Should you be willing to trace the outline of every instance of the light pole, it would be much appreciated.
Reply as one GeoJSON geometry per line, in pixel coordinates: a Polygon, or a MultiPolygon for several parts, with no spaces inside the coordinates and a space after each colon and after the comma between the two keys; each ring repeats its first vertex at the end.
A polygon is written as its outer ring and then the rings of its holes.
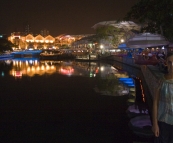
{"type": "Polygon", "coordinates": [[[103,45],[100,45],[101,52],[101,56],[102,54],[103,45]]]}
{"type": "Polygon", "coordinates": [[[124,39],[121,39],[121,43],[125,42],[124,41],[124,39]]]}

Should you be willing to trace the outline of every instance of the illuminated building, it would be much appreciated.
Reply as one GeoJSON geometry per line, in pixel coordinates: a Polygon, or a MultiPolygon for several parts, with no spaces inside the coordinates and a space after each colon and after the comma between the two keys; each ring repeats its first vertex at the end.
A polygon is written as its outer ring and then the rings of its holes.
{"type": "Polygon", "coordinates": [[[40,35],[34,36],[31,34],[29,34],[25,36],[24,37],[23,33],[19,32],[13,32],[9,38],[8,36],[8,40],[10,41],[18,47],[18,48],[23,50],[32,48],[35,49],[48,49],[52,48],[57,49],[63,45],[67,45],[67,46],[71,47],[71,44],[77,40],[81,39],[83,37],[87,35],[62,35],[55,37],[54,37],[50,35],[44,36],[40,35]]]}

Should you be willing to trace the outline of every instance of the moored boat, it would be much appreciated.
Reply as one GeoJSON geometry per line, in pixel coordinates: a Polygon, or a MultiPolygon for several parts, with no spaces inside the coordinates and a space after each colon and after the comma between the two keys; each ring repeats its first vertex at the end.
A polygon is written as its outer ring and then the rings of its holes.
{"type": "Polygon", "coordinates": [[[0,55],[0,59],[13,58],[13,55],[9,53],[4,53],[0,55]]]}
{"type": "Polygon", "coordinates": [[[93,54],[89,55],[76,56],[75,60],[80,61],[98,61],[99,59],[97,55],[93,54]]]}

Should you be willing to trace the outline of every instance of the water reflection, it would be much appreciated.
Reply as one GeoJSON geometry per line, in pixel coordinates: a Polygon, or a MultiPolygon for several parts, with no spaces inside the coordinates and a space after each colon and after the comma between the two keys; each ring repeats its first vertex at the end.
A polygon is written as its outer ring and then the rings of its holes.
{"type": "MultiPolygon", "coordinates": [[[[112,96],[125,95],[129,94],[128,95],[129,99],[128,99],[127,103],[129,106],[128,110],[128,114],[130,117],[136,115],[134,116],[139,116],[139,113],[143,113],[144,110],[148,115],[148,112],[147,107],[143,106],[139,106],[139,105],[140,104],[136,104],[137,99],[141,103],[145,102],[144,95],[144,93],[142,85],[141,80],[139,80],[139,87],[135,88],[134,86],[134,77],[133,80],[129,79],[129,75],[126,71],[122,70],[120,66],[115,65],[113,66],[109,64],[97,62],[87,62],[65,61],[44,61],[37,59],[11,59],[13,60],[8,60],[0,61],[0,68],[1,76],[2,78],[7,75],[8,75],[14,78],[18,78],[22,79],[24,77],[45,76],[44,75],[48,76],[54,74],[61,74],[67,76],[86,76],[92,79],[100,78],[102,79],[106,79],[105,82],[107,84],[103,84],[103,86],[109,87],[108,89],[111,90],[110,88],[115,88],[119,89],[111,95],[112,96]],[[137,91],[139,92],[138,96],[136,96],[137,91]],[[122,78],[127,80],[120,81],[122,80],[122,78]],[[112,75],[116,77],[117,78],[113,78],[112,75]],[[140,91],[137,90],[135,89],[140,89],[140,91]],[[116,86],[111,86],[115,84],[116,86]],[[134,107],[133,109],[129,107],[134,107]],[[143,96],[139,96],[140,94],[143,96]],[[115,68],[118,67],[120,68],[115,68]]],[[[102,88],[105,90],[99,90],[97,89],[100,94],[111,96],[106,88],[102,88]]],[[[135,73],[139,73],[140,72],[131,68],[127,68],[130,72],[136,75],[135,73]]],[[[46,88],[45,87],[45,92],[42,93],[45,94],[49,93],[48,95],[56,92],[50,92],[50,89],[46,88]]],[[[33,86],[30,90],[37,93],[37,91],[33,88],[37,89],[33,86]]],[[[38,78],[40,79],[38,80],[44,81],[45,79],[38,78]]],[[[52,83],[51,88],[55,88],[55,87],[52,83]]],[[[64,93],[64,94],[68,94],[65,91],[64,89],[64,93]]],[[[101,96],[106,99],[107,97],[105,96],[101,96]]],[[[29,81],[30,86],[33,85],[29,81]]],[[[21,88],[25,89],[25,85],[21,88]]],[[[60,88],[60,90],[61,90],[66,88],[60,88]]],[[[136,80],[135,82],[136,84],[138,80],[136,80]]],[[[34,80],[34,82],[39,83],[34,80]]],[[[72,99],[70,95],[69,97],[71,99],[72,99]]],[[[29,83],[27,82],[26,86],[29,83]]],[[[56,86],[56,90],[57,92],[57,87],[56,86]]],[[[114,99],[114,97],[112,98],[110,99],[114,99]]],[[[42,87],[41,84],[40,87],[42,87]]],[[[47,77],[46,80],[48,79],[47,77]]],[[[21,81],[23,80],[18,80],[21,81]]],[[[23,83],[25,82],[20,82],[23,83]]],[[[68,104],[63,104],[66,105],[68,104]]]]}
{"type": "MultiPolygon", "coordinates": [[[[23,58],[25,59],[19,58],[21,59],[1,60],[0,63],[1,73],[1,77],[3,77],[7,75],[8,74],[13,77],[16,78],[29,77],[46,75],[46,76],[54,74],[60,74],[68,76],[85,76],[93,78],[98,77],[99,77],[103,80],[98,81],[101,83],[102,81],[101,89],[98,89],[98,87],[95,87],[95,91],[101,93],[99,94],[108,95],[124,95],[132,92],[129,90],[135,86],[133,81],[129,76],[127,72],[117,68],[115,68],[115,66],[110,65],[106,63],[96,62],[88,62],[66,61],[58,61],[44,60],[40,60],[36,58],[23,58]],[[119,79],[119,81],[114,80],[113,78],[111,79],[109,78],[113,75],[117,79],[119,79]],[[117,92],[113,93],[113,90],[117,92]],[[108,92],[108,91],[108,90],[112,92],[108,92]]],[[[137,85],[139,85],[141,89],[142,88],[141,83],[137,85]]],[[[144,95],[142,91],[142,93],[143,99],[144,101],[144,95]]]]}
{"type": "Polygon", "coordinates": [[[18,77],[22,78],[23,76],[27,76],[31,77],[37,75],[41,75],[39,76],[46,74],[61,74],[69,76],[82,76],[95,77],[99,75],[100,76],[104,78],[105,77],[112,73],[117,77],[128,77],[128,76],[127,72],[117,70],[117,69],[110,65],[104,63],[90,62],[86,62],[66,61],[41,61],[37,59],[24,59],[26,60],[20,59],[14,59],[10,60],[7,60],[1,61],[1,68],[2,72],[6,67],[12,67],[8,69],[11,76],[18,77]]]}
{"type": "Polygon", "coordinates": [[[108,95],[107,90],[109,87],[109,90],[115,90],[119,92],[114,93],[115,95],[119,94],[120,95],[128,94],[129,90],[127,88],[129,85],[122,84],[121,82],[115,82],[115,80],[110,78],[112,75],[117,79],[121,77],[122,78],[129,77],[126,71],[119,70],[112,66],[108,64],[99,62],[87,62],[67,61],[61,61],[41,60],[34,58],[28,58],[22,59],[23,58],[19,59],[15,59],[0,61],[6,66],[2,66],[2,72],[1,77],[5,75],[3,69],[4,68],[10,66],[9,71],[9,75],[12,76],[17,79],[21,79],[22,77],[26,77],[41,76],[46,75],[46,76],[54,74],[60,74],[68,76],[86,76],[92,78],[99,77],[102,79],[107,79],[107,81],[99,80],[103,83],[101,87],[106,86],[102,89],[100,89],[102,94],[107,95],[108,95]],[[109,81],[108,80],[109,77],[109,81]]]}

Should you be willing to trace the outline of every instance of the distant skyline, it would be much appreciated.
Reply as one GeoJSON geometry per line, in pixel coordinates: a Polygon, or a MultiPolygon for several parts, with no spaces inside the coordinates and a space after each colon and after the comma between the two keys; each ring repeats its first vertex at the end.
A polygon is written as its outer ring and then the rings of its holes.
{"type": "Polygon", "coordinates": [[[90,28],[97,23],[103,21],[110,21],[120,19],[122,19],[125,15],[130,9],[138,0],[120,0],[122,1],[114,0],[73,0],[75,1],[69,0],[15,0],[17,1],[11,0],[0,1],[0,34],[8,34],[8,35],[12,32],[23,32],[23,25],[26,21],[30,24],[32,33],[35,34],[39,34],[42,29],[46,29],[50,31],[50,35],[57,36],[61,34],[68,34],[72,35],[81,34],[91,34],[95,33],[94,29],[90,28]]]}

